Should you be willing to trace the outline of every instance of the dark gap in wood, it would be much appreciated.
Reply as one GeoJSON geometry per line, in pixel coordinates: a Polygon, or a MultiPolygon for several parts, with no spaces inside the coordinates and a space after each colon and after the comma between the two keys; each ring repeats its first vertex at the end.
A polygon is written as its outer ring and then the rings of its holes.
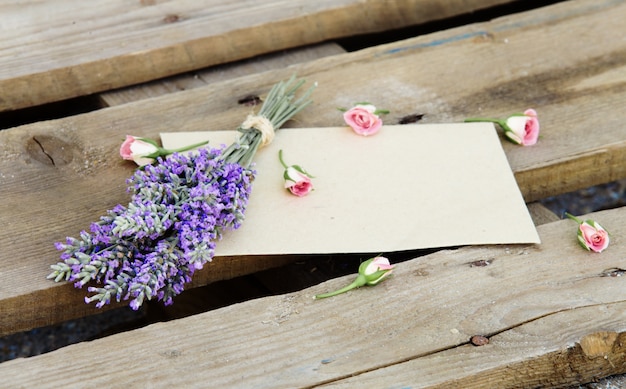
{"type": "Polygon", "coordinates": [[[600,275],[600,277],[620,277],[625,275],[626,273],[626,269],[618,268],[610,268],[612,269],[607,269],[603,271],[600,275]]]}
{"type": "Polygon", "coordinates": [[[398,124],[405,124],[416,123],[420,121],[425,115],[426,114],[412,114],[402,117],[398,122],[398,124]]]}
{"type": "Polygon", "coordinates": [[[67,321],[53,325],[33,329],[28,331],[11,334],[0,338],[0,363],[17,358],[34,356],[50,352],[65,346],[100,337],[100,334],[112,332],[117,328],[123,328],[127,323],[139,321],[146,316],[145,309],[134,311],[127,307],[101,312],[94,308],[94,315],[67,321]]]}
{"type": "Polygon", "coordinates": [[[564,219],[564,213],[567,212],[577,216],[599,211],[618,208],[626,205],[626,179],[622,179],[615,181],[598,185],[587,188],[550,197],[540,200],[539,202],[559,217],[564,219]]]}
{"type": "Polygon", "coordinates": [[[562,2],[566,0],[550,0],[538,2],[523,1],[519,0],[504,4],[491,7],[460,15],[394,30],[388,30],[383,32],[366,34],[338,39],[334,41],[349,52],[415,37],[466,25],[488,21],[500,17],[516,13],[528,11],[542,7],[562,2]]]}
{"type": "Polygon", "coordinates": [[[246,106],[253,106],[260,105],[262,101],[260,97],[255,95],[248,95],[238,100],[238,104],[246,106]]]}
{"type": "Polygon", "coordinates": [[[0,130],[6,129],[32,123],[49,120],[57,119],[98,110],[104,107],[95,95],[89,95],[70,99],[12,111],[0,112],[0,130]]]}

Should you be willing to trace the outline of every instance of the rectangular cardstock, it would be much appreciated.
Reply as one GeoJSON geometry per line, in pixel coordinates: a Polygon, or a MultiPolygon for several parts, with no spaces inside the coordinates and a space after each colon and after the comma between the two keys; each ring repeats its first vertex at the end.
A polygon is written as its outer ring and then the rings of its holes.
{"type": "MultiPolygon", "coordinates": [[[[257,152],[254,168],[257,172],[244,223],[238,230],[226,232],[216,248],[216,255],[251,255],[386,252],[465,245],[490,244],[540,243],[539,238],[511,170],[493,125],[486,123],[459,123],[453,124],[391,125],[383,127],[378,134],[367,137],[357,135],[346,127],[287,129],[278,130],[274,141],[257,152]],[[313,176],[314,190],[305,197],[292,196],[284,187],[283,168],[277,157],[281,148],[287,165],[299,164],[313,176]]],[[[214,147],[231,143],[238,134],[235,130],[160,134],[165,148],[176,148],[206,140],[214,147]]]]}

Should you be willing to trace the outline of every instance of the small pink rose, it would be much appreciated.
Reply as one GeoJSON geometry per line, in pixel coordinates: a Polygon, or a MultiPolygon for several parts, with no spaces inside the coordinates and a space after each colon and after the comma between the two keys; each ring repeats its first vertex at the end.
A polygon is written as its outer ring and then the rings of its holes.
{"type": "Polygon", "coordinates": [[[582,220],[566,212],[565,215],[579,224],[577,235],[579,244],[586,250],[600,253],[609,246],[610,240],[609,233],[598,223],[592,220],[582,220]]]}
{"type": "Polygon", "coordinates": [[[505,135],[513,142],[524,146],[528,146],[536,144],[539,135],[540,127],[536,111],[532,109],[527,109],[524,113],[524,115],[514,115],[509,117],[506,121],[506,126],[510,130],[505,131],[505,135]]]}
{"type": "Polygon", "coordinates": [[[390,270],[394,268],[394,265],[391,265],[389,260],[385,257],[380,256],[373,258],[373,259],[366,267],[364,271],[364,275],[370,275],[380,270],[390,270]]]}
{"type": "Polygon", "coordinates": [[[376,285],[392,273],[393,265],[391,265],[388,259],[378,255],[377,257],[371,258],[364,262],[359,267],[358,274],[355,280],[350,284],[342,288],[335,291],[314,296],[314,299],[320,299],[334,296],[365,285],[373,286],[376,285]]]}
{"type": "Polygon", "coordinates": [[[284,162],[282,150],[279,150],[279,160],[285,169],[283,175],[284,181],[284,187],[290,191],[294,195],[301,197],[305,196],[314,189],[311,180],[312,176],[299,165],[293,165],[289,166],[284,162]]]}
{"type": "Polygon", "coordinates": [[[391,265],[389,261],[386,257],[379,256],[372,259],[363,271],[363,275],[366,277],[368,285],[375,285],[387,276],[392,273],[392,269],[394,268],[394,265],[391,265]]]}
{"type": "Polygon", "coordinates": [[[125,140],[120,147],[120,154],[123,159],[134,161],[137,165],[142,166],[153,163],[155,159],[147,156],[153,155],[158,152],[159,148],[153,141],[143,138],[127,135],[125,140]]]}
{"type": "Polygon", "coordinates": [[[510,116],[506,119],[490,118],[481,118],[481,117],[465,119],[465,122],[490,122],[498,124],[504,131],[505,137],[510,141],[518,145],[529,146],[536,144],[539,136],[540,127],[536,111],[533,109],[528,109],[522,114],[515,114],[510,116]]]}
{"type": "Polygon", "coordinates": [[[302,173],[292,166],[291,166],[286,169],[284,174],[285,182],[285,188],[289,190],[293,194],[300,197],[306,196],[313,188],[312,182],[308,176],[302,173]]]}
{"type": "Polygon", "coordinates": [[[206,145],[209,141],[205,141],[176,149],[170,150],[159,147],[155,141],[147,138],[138,137],[127,135],[125,140],[120,147],[120,155],[123,159],[134,161],[137,165],[142,166],[154,163],[158,157],[166,156],[176,152],[186,151],[201,146],[206,145]]]}
{"type": "Polygon", "coordinates": [[[599,224],[591,220],[588,220],[581,223],[579,227],[579,240],[582,246],[590,250],[600,253],[609,246],[610,239],[607,231],[602,228],[599,224]]]}
{"type": "Polygon", "coordinates": [[[359,104],[343,113],[343,117],[345,121],[357,134],[365,136],[372,135],[378,132],[382,126],[383,123],[381,118],[376,113],[376,107],[370,104],[363,105],[359,104]]]}

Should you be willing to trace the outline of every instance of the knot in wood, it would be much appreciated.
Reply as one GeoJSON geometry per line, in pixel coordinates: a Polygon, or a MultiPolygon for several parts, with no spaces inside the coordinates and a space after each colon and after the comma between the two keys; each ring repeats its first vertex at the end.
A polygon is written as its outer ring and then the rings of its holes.
{"type": "Polygon", "coordinates": [[[618,337],[618,333],[614,332],[609,332],[601,331],[603,332],[598,332],[587,335],[580,340],[580,345],[585,356],[589,358],[604,357],[611,354],[615,343],[618,337]]]}
{"type": "Polygon", "coordinates": [[[73,159],[73,151],[74,147],[65,141],[53,136],[47,135],[34,135],[27,140],[25,146],[26,153],[33,159],[43,164],[53,166],[61,166],[70,163],[73,159]]]}

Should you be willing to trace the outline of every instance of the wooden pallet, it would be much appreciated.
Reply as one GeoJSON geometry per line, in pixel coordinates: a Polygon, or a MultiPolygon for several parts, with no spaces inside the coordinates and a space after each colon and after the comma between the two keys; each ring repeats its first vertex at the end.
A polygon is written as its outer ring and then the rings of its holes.
{"type": "MultiPolygon", "coordinates": [[[[526,202],[626,177],[625,81],[626,53],[625,28],[626,2],[611,0],[574,0],[350,53],[328,44],[242,65],[227,78],[215,68],[168,81],[98,95],[108,108],[52,121],[44,121],[0,131],[0,194],[2,201],[0,263],[0,334],[4,335],[95,313],[95,308],[82,303],[83,291],[45,280],[50,265],[58,258],[52,243],[85,228],[114,204],[127,202],[123,184],[134,168],[116,158],[119,142],[127,132],[156,138],[160,132],[210,130],[236,127],[251,109],[238,102],[246,96],[265,94],[270,85],[295,73],[319,84],[313,104],[290,127],[341,125],[336,109],[362,99],[393,110],[386,120],[394,124],[412,115],[423,115],[422,122],[457,122],[474,115],[501,116],[532,106],[539,111],[543,136],[535,147],[525,148],[502,143],[526,202]]],[[[46,376],[49,387],[107,385],[110,375],[84,372],[96,364],[100,371],[114,371],[116,383],[146,386],[195,385],[206,382],[218,387],[494,387],[530,387],[567,385],[625,372],[623,300],[625,296],[623,242],[626,214],[623,208],[591,215],[612,231],[612,246],[601,255],[585,252],[576,245],[573,221],[554,221],[540,227],[541,246],[473,247],[442,251],[401,262],[394,277],[374,289],[359,290],[329,300],[313,301],[310,296],[347,283],[350,276],[280,296],[268,297],[64,348],[42,356],[0,364],[10,386],[33,386],[46,376]],[[468,343],[473,334],[487,337],[489,344],[477,347],[468,343]]],[[[113,49],[108,58],[116,77],[99,79],[91,67],[102,62],[91,59],[39,70],[35,78],[7,71],[2,79],[4,111],[149,80],[213,64],[174,58],[181,66],[157,61],[165,51],[150,47],[140,57],[153,62],[152,72],[122,61],[130,54],[113,49]],[[122,77],[119,68],[136,75],[122,77]],[[32,94],[19,88],[27,82],[32,94]]],[[[289,23],[271,18],[244,31],[267,43],[268,37],[258,32],[298,26],[297,22],[323,27],[348,15],[361,21],[363,12],[381,10],[382,2],[344,2],[339,11],[325,3],[291,18],[289,23]]],[[[190,288],[298,261],[296,257],[220,257],[196,275],[190,288]]],[[[435,9],[440,2],[399,2],[356,32],[368,32],[437,19],[432,12],[413,17],[419,9],[435,9]]],[[[334,33],[236,54],[219,45],[215,56],[223,62],[346,35],[334,33]]],[[[472,8],[463,2],[447,1],[436,15],[446,16],[499,3],[486,1],[472,8]]],[[[232,26],[211,33],[236,46],[244,32],[232,26]]],[[[152,17],[183,1],[134,6],[152,17]]],[[[173,21],[166,31],[186,31],[184,22],[173,21]]],[[[202,47],[216,38],[193,38],[202,47]]],[[[174,53],[181,43],[164,42],[174,53]]],[[[62,43],[41,53],[64,48],[62,43]]]]}
{"type": "Polygon", "coordinates": [[[4,59],[0,77],[0,112],[123,87],[209,66],[229,62],[275,51],[317,43],[342,37],[387,30],[444,18],[500,4],[506,4],[511,0],[482,0],[469,3],[465,1],[407,0],[390,2],[373,0],[267,1],[242,0],[226,3],[219,0],[192,1],[158,0],[125,1],[117,0],[100,1],[97,6],[77,0],[58,0],[54,4],[35,1],[0,4],[0,12],[3,16],[3,33],[0,39],[0,56],[4,59]]]}

